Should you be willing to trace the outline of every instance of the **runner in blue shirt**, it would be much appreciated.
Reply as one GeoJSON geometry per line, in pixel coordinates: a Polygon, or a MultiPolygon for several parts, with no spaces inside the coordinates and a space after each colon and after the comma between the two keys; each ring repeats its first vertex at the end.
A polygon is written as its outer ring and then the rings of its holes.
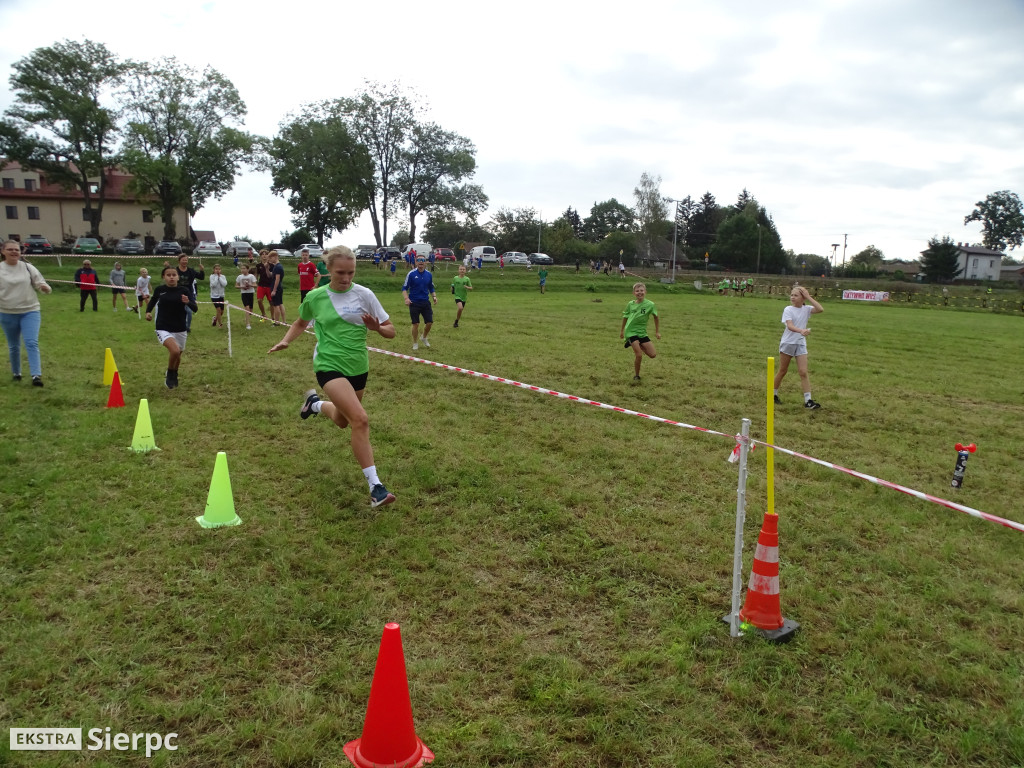
{"type": "Polygon", "coordinates": [[[429,348],[430,344],[428,337],[433,322],[431,297],[436,305],[437,299],[431,273],[426,270],[426,260],[424,256],[416,256],[416,269],[408,273],[405,279],[402,290],[405,303],[409,308],[412,325],[411,330],[413,342],[413,350],[419,350],[419,325],[421,314],[424,324],[424,329],[422,339],[425,346],[429,348]]]}

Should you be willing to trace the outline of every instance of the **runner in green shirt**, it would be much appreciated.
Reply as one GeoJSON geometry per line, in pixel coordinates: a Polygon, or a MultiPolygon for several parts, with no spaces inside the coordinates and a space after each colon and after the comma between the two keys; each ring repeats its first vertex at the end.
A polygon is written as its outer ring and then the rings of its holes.
{"type": "Polygon", "coordinates": [[[640,381],[640,369],[644,354],[654,359],[657,353],[650,339],[647,335],[647,326],[649,318],[653,315],[655,323],[656,338],[661,340],[658,314],[654,303],[646,298],[646,287],[644,283],[638,281],[633,287],[634,300],[629,302],[622,316],[622,325],[620,329],[620,338],[626,338],[624,346],[633,349],[635,356],[634,366],[635,370],[634,381],[640,381]]]}
{"type": "Polygon", "coordinates": [[[453,278],[451,285],[452,292],[455,296],[455,300],[457,307],[457,316],[453,325],[454,328],[458,328],[461,317],[464,310],[467,299],[467,290],[473,290],[470,278],[466,277],[466,269],[465,265],[460,265],[457,277],[453,278]]]}
{"type": "Polygon", "coordinates": [[[299,317],[289,328],[282,340],[272,347],[268,353],[279,352],[301,337],[314,319],[317,344],[314,350],[314,373],[326,397],[322,401],[314,388],[308,391],[299,416],[304,420],[319,412],[341,428],[350,427],[352,450],[369,485],[372,507],[391,503],[396,499],[379,480],[370,443],[368,417],[361,403],[368,375],[369,359],[366,343],[368,331],[375,331],[385,338],[394,339],[396,331],[386,312],[372,291],[353,282],[356,268],[356,258],[348,247],[338,246],[327,251],[325,260],[330,278],[329,285],[311,290],[299,308],[299,317]]]}
{"type": "Polygon", "coordinates": [[[548,273],[546,269],[541,268],[538,273],[540,293],[541,291],[542,295],[545,291],[546,280],[548,273]]]}

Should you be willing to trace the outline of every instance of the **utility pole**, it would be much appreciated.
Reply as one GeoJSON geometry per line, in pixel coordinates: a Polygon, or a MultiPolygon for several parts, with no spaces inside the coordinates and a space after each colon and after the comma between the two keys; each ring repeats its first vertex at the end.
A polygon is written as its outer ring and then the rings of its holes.
{"type": "Polygon", "coordinates": [[[843,250],[843,266],[845,271],[846,254],[847,244],[847,239],[848,235],[844,233],[843,250]]]}
{"type": "Polygon", "coordinates": [[[840,244],[836,243],[831,244],[832,250],[832,258],[833,270],[838,266],[836,260],[836,251],[840,244]]]}

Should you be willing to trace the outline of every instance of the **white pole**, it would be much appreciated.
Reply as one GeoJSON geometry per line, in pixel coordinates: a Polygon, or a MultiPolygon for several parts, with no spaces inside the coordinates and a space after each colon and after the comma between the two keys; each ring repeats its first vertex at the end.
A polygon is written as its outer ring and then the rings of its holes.
{"type": "Polygon", "coordinates": [[[233,356],[232,353],[232,336],[230,312],[230,303],[225,299],[225,314],[227,319],[228,341],[228,349],[229,357],[233,356]]]}
{"type": "Polygon", "coordinates": [[[745,520],[745,500],[747,477],[747,462],[749,447],[749,439],[750,420],[745,418],[742,421],[740,445],[739,472],[737,491],[736,524],[734,542],[734,551],[732,605],[730,616],[730,636],[735,638],[742,635],[739,625],[739,617],[742,586],[742,565],[743,531],[745,520]]]}

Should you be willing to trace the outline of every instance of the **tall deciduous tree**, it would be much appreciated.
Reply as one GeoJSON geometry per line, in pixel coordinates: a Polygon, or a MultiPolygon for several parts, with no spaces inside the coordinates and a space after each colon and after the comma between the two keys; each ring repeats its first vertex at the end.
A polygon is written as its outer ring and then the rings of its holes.
{"type": "Polygon", "coordinates": [[[14,64],[10,82],[16,100],[0,124],[0,155],[45,175],[49,181],[82,192],[85,210],[89,218],[91,235],[98,238],[108,180],[106,171],[117,164],[118,111],[113,107],[113,93],[128,67],[102,44],[86,40],[62,42],[36,50],[14,64]]]}
{"type": "Polygon", "coordinates": [[[870,245],[856,254],[851,259],[851,263],[865,266],[874,269],[879,268],[884,260],[884,253],[874,245],[870,245]]]}
{"type": "Polygon", "coordinates": [[[959,248],[950,236],[945,236],[940,240],[937,236],[929,239],[927,249],[922,253],[921,270],[928,282],[947,282],[956,278],[963,270],[959,265],[959,248]]]}
{"type": "Polygon", "coordinates": [[[173,210],[180,207],[194,215],[210,197],[219,199],[232,189],[240,164],[251,157],[254,138],[236,126],[243,125],[246,107],[233,84],[218,71],[207,67],[201,74],[172,58],[165,58],[156,63],[136,65],[127,83],[125,109],[128,119],[125,135],[124,165],[134,176],[133,185],[136,190],[156,196],[164,226],[164,239],[172,239],[176,236],[173,210]]]}
{"type": "Polygon", "coordinates": [[[583,239],[593,243],[598,243],[608,236],[609,232],[618,231],[631,232],[635,231],[636,216],[634,210],[612,198],[603,202],[594,204],[591,209],[590,214],[583,222],[583,239]]]}
{"type": "Polygon", "coordinates": [[[1008,190],[990,193],[984,200],[976,203],[975,210],[964,219],[965,226],[970,222],[981,221],[983,230],[983,245],[987,248],[997,251],[1020,247],[1024,242],[1024,212],[1021,200],[1017,194],[1008,190]]]}
{"type": "Polygon", "coordinates": [[[268,142],[261,165],[271,172],[272,180],[271,190],[278,195],[287,195],[295,226],[309,230],[320,245],[333,233],[343,231],[355,222],[364,208],[364,180],[373,175],[373,163],[364,145],[357,140],[340,114],[332,114],[330,103],[308,106],[304,113],[283,124],[277,136],[268,142]]]}
{"type": "Polygon", "coordinates": [[[528,207],[512,209],[501,207],[487,227],[495,237],[495,244],[499,252],[512,250],[517,251],[532,252],[536,244],[541,223],[536,210],[528,207]]]}
{"type": "Polygon", "coordinates": [[[396,195],[396,176],[401,165],[400,155],[412,128],[422,110],[397,83],[385,84],[368,81],[364,92],[355,97],[339,99],[336,103],[337,107],[346,117],[350,129],[368,150],[375,172],[363,180],[362,184],[365,210],[369,212],[378,248],[387,242],[387,220],[394,207],[393,199],[396,195]]]}
{"type": "Polygon", "coordinates": [[[661,177],[651,175],[644,171],[634,193],[638,239],[644,258],[650,259],[654,245],[656,240],[664,240],[666,227],[665,221],[668,214],[668,208],[660,191],[661,177]]]}
{"type": "Polygon", "coordinates": [[[487,199],[479,185],[458,183],[473,176],[476,166],[474,146],[470,140],[456,133],[445,130],[435,123],[414,123],[411,128],[407,142],[398,154],[395,178],[395,190],[409,220],[409,236],[414,242],[416,234],[416,217],[420,212],[432,210],[452,214],[477,215],[487,208],[487,199]]]}

